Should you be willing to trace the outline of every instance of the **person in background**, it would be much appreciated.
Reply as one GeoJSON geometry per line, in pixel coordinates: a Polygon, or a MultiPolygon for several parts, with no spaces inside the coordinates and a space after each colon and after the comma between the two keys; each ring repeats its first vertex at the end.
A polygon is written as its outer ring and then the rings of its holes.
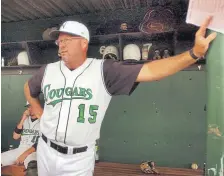
{"type": "Polygon", "coordinates": [[[1,153],[1,165],[2,167],[12,165],[14,164],[19,165],[24,165],[27,170],[29,164],[30,162],[33,167],[33,162],[36,162],[36,152],[37,144],[40,134],[40,121],[34,114],[31,106],[28,102],[25,107],[27,108],[24,112],[22,116],[13,133],[13,139],[17,140],[20,139],[20,143],[18,148],[12,149],[8,151],[1,153]]]}

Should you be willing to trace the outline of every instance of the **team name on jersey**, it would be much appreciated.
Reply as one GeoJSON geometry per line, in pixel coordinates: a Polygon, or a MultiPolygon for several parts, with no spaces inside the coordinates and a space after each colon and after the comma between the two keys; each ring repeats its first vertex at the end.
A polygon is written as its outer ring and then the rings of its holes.
{"type": "Polygon", "coordinates": [[[88,100],[92,99],[93,95],[92,96],[92,91],[90,88],[74,87],[75,88],[70,87],[55,89],[51,89],[51,84],[48,84],[44,86],[44,97],[46,102],[48,102],[48,105],[52,105],[53,107],[58,103],[63,101],[64,100],[79,99],[83,99],[88,100]]]}
{"type": "Polygon", "coordinates": [[[39,135],[39,131],[38,130],[30,129],[23,129],[22,134],[23,135],[39,135]]]}

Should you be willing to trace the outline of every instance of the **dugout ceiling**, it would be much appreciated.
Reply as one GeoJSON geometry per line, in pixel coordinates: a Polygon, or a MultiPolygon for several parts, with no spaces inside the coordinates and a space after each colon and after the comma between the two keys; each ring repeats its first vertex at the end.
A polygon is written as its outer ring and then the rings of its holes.
{"type": "Polygon", "coordinates": [[[61,17],[77,15],[102,12],[118,10],[119,9],[123,10],[130,9],[136,9],[167,4],[175,5],[180,3],[184,4],[188,4],[188,0],[34,0],[1,0],[1,11],[2,9],[1,18],[1,22],[6,23],[24,21],[40,19],[46,19],[58,17],[61,17]]]}

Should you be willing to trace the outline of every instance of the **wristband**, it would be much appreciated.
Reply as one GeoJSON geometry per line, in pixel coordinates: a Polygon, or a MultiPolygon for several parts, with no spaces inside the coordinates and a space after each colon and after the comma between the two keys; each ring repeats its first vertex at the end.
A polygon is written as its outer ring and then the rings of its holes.
{"type": "Polygon", "coordinates": [[[18,129],[16,125],[16,128],[14,130],[15,133],[20,134],[22,133],[23,129],[18,129]]]}
{"type": "Polygon", "coordinates": [[[36,149],[35,150],[37,149],[37,143],[35,143],[35,145],[34,143],[32,147],[36,149]]]}
{"type": "Polygon", "coordinates": [[[197,56],[193,53],[193,49],[192,48],[189,52],[191,57],[195,60],[198,60],[202,58],[197,56]]]}

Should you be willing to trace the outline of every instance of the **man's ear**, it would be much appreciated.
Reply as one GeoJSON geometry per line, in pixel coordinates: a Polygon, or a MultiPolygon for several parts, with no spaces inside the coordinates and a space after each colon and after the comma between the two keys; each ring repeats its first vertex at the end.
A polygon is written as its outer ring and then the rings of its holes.
{"type": "Polygon", "coordinates": [[[83,39],[81,43],[83,49],[86,50],[88,47],[88,41],[85,39],[83,39]]]}

